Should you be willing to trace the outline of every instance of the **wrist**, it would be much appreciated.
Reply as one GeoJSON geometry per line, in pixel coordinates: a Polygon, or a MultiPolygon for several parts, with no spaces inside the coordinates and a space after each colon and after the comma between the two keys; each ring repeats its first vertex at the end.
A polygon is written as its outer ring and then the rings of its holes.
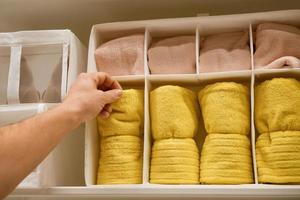
{"type": "Polygon", "coordinates": [[[80,124],[84,122],[83,116],[82,113],[82,109],[80,108],[67,103],[68,102],[63,102],[56,108],[60,110],[58,111],[67,118],[69,122],[70,123],[76,127],[80,125],[80,124]]]}

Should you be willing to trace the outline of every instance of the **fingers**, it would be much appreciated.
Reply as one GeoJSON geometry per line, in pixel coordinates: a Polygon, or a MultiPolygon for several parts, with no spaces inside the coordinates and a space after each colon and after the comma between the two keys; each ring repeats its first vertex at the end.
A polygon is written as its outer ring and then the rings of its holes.
{"type": "Polygon", "coordinates": [[[104,105],[112,103],[119,99],[122,95],[122,90],[118,89],[111,89],[113,90],[103,91],[99,91],[99,102],[102,102],[104,105]]]}
{"type": "Polygon", "coordinates": [[[105,106],[100,113],[100,116],[104,118],[110,117],[109,116],[112,111],[112,108],[110,104],[106,104],[105,106]]]}
{"type": "Polygon", "coordinates": [[[111,89],[122,89],[121,85],[109,75],[107,73],[101,72],[94,72],[96,73],[91,73],[91,76],[95,81],[98,88],[105,91],[111,89]]]}
{"type": "Polygon", "coordinates": [[[106,104],[104,108],[103,109],[110,113],[112,112],[112,108],[110,104],[106,104]]]}

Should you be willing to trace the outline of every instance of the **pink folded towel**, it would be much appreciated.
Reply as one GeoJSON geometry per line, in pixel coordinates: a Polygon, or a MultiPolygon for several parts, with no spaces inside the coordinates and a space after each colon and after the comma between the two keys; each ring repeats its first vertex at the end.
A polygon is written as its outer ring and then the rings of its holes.
{"type": "Polygon", "coordinates": [[[148,51],[148,57],[149,61],[148,63],[150,70],[152,74],[175,74],[180,73],[187,74],[196,73],[195,36],[179,36],[175,37],[159,40],[154,42],[153,43],[148,51]]]}
{"type": "Polygon", "coordinates": [[[249,44],[249,34],[250,33],[247,31],[242,32],[225,33],[212,35],[205,37],[201,40],[200,47],[200,72],[212,72],[227,71],[242,70],[251,69],[251,60],[249,44]]]}
{"type": "Polygon", "coordinates": [[[254,57],[255,68],[291,68],[300,67],[300,29],[293,26],[273,23],[264,23],[258,25],[256,33],[256,39],[255,43],[256,49],[254,57]]]}
{"type": "Polygon", "coordinates": [[[144,73],[144,54],[143,56],[144,48],[144,34],[136,34],[132,35],[123,37],[111,40],[105,43],[98,47],[95,51],[95,58],[98,71],[106,72],[111,75],[136,75],[144,73]]]}

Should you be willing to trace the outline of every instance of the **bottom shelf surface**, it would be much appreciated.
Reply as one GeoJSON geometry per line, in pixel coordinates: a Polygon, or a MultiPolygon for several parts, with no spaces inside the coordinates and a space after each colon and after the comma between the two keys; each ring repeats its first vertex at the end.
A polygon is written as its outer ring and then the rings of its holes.
{"type": "Polygon", "coordinates": [[[97,199],[134,199],[132,198],[141,199],[157,199],[161,198],[168,199],[168,198],[177,199],[187,198],[192,199],[248,199],[252,198],[259,199],[300,199],[300,185],[271,185],[263,184],[241,185],[153,185],[114,185],[116,186],[109,185],[84,187],[86,186],[79,187],[62,187],[40,188],[17,188],[7,199],[48,199],[52,198],[59,199],[97,199]]]}

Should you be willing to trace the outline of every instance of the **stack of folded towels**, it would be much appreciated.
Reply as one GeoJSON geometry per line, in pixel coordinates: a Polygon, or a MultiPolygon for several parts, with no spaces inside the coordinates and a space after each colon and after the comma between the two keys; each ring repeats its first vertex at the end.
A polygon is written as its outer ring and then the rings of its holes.
{"type": "Polygon", "coordinates": [[[100,157],[97,184],[137,184],[142,183],[142,152],[143,114],[143,90],[129,89],[127,90],[123,90],[123,95],[118,101],[112,104],[112,111],[109,117],[105,119],[98,116],[98,128],[100,135],[100,157]]]}
{"type": "Polygon", "coordinates": [[[195,36],[185,35],[183,36],[179,36],[168,38],[166,38],[154,41],[148,51],[149,67],[152,74],[176,74],[180,73],[183,74],[187,74],[196,73],[196,53],[195,36]]]}
{"type": "Polygon", "coordinates": [[[111,75],[138,75],[144,73],[144,34],[135,34],[133,35],[125,36],[111,40],[99,46],[95,51],[95,60],[97,67],[98,71],[108,72],[111,75]]]}
{"type": "Polygon", "coordinates": [[[258,25],[256,32],[256,39],[255,44],[256,50],[254,56],[254,63],[256,68],[299,68],[300,66],[300,29],[294,26],[282,24],[272,23],[263,23],[258,25]]]}
{"type": "Polygon", "coordinates": [[[223,33],[219,34],[211,35],[201,38],[200,49],[200,61],[199,59],[200,67],[200,72],[214,72],[227,71],[244,70],[251,69],[251,60],[249,44],[249,31],[243,31],[241,32],[223,33]]]}
{"type": "Polygon", "coordinates": [[[150,103],[151,125],[152,136],[154,140],[152,150],[150,172],[150,182],[160,184],[194,184],[199,183],[199,155],[198,148],[193,138],[198,129],[197,113],[195,109],[197,105],[197,100],[194,92],[185,88],[177,86],[162,86],[150,92],[150,103]]]}
{"type": "Polygon", "coordinates": [[[300,183],[300,82],[292,78],[273,78],[275,79],[265,81],[255,88],[255,124],[258,131],[258,136],[256,144],[256,151],[258,171],[258,180],[262,183],[275,183],[279,184],[292,183],[300,183]]]}
{"type": "Polygon", "coordinates": [[[222,82],[206,86],[205,88],[200,91],[198,96],[206,131],[208,135],[205,140],[201,154],[200,171],[200,182],[206,184],[244,184],[253,182],[252,160],[250,146],[250,141],[248,137],[250,128],[250,114],[249,95],[248,88],[242,84],[231,82],[222,82]]]}

